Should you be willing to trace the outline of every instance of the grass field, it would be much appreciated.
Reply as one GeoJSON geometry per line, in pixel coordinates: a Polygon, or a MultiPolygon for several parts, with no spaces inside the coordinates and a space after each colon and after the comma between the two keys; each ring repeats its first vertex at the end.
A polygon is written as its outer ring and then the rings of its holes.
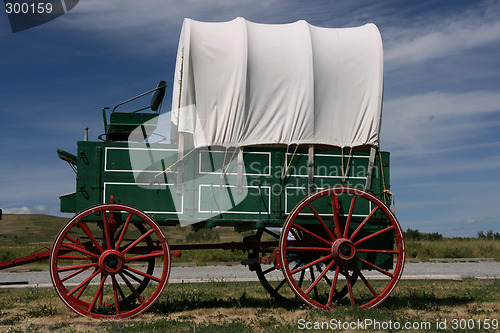
{"type": "Polygon", "coordinates": [[[411,240],[405,241],[406,249],[406,259],[416,258],[426,260],[424,259],[443,258],[492,258],[496,261],[500,261],[500,240],[481,239],[473,238],[444,238],[438,241],[418,240],[411,240]]]}
{"type": "Polygon", "coordinates": [[[409,325],[405,332],[494,332],[493,328],[498,326],[500,307],[500,280],[477,280],[471,279],[460,281],[401,281],[396,289],[382,305],[373,309],[361,309],[342,304],[332,311],[313,309],[293,301],[279,302],[272,300],[258,283],[231,283],[222,281],[200,284],[169,285],[155,305],[145,313],[134,319],[117,321],[88,319],[72,313],[57,297],[53,290],[25,289],[20,290],[0,291],[0,330],[7,332],[210,332],[327,332],[335,331],[348,332],[387,332],[389,327],[409,325]],[[444,328],[444,322],[447,329],[438,329],[437,324],[444,328]],[[344,329],[346,324],[355,329],[344,329]],[[483,329],[489,325],[490,330],[483,329]],[[461,325],[466,329],[460,330],[461,325]]]}

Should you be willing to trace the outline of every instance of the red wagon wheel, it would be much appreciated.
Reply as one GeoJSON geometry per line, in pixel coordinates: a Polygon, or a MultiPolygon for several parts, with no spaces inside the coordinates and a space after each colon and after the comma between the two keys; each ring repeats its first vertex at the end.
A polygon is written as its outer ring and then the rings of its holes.
{"type": "Polygon", "coordinates": [[[402,230],[394,215],[386,205],[373,195],[365,191],[347,187],[332,187],[312,193],[295,206],[285,222],[280,239],[280,260],[284,275],[292,289],[305,303],[318,308],[330,309],[335,301],[347,287],[350,303],[365,308],[375,307],[386,299],[395,287],[401,276],[404,264],[405,251],[402,230]],[[298,262],[289,260],[291,254],[300,254],[303,259],[298,262]],[[306,274],[310,275],[312,282],[307,282],[305,278],[306,274]],[[362,280],[354,286],[356,278],[362,280]],[[369,274],[360,271],[369,270],[369,274]]]}
{"type": "Polygon", "coordinates": [[[138,209],[123,204],[109,203],[88,208],[75,216],[62,228],[55,240],[50,259],[50,271],[53,284],[59,296],[67,306],[80,315],[97,318],[130,318],[143,312],[151,306],[160,295],[166,285],[170,270],[170,252],[164,234],[154,220],[138,209]]]}

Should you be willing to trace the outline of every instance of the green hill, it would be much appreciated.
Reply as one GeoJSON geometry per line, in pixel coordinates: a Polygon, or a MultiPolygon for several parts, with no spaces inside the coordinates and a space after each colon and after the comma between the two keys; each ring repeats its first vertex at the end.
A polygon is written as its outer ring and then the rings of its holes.
{"type": "MultiPolygon", "coordinates": [[[[0,220],[0,246],[26,246],[37,245],[50,247],[59,231],[70,218],[39,214],[4,214],[2,220],[0,220]]],[[[192,231],[190,227],[180,227],[164,227],[162,228],[170,244],[183,243],[187,241],[196,243],[201,242],[213,243],[214,242],[222,242],[241,241],[243,237],[254,233],[253,232],[241,233],[234,232],[232,228],[203,229],[196,232],[192,231]]]]}
{"type": "Polygon", "coordinates": [[[0,246],[19,246],[35,244],[51,244],[60,229],[68,220],[68,218],[54,216],[41,214],[4,214],[2,220],[0,220],[0,246]]]}
{"type": "MultiPolygon", "coordinates": [[[[50,248],[59,231],[69,219],[68,218],[39,214],[4,214],[2,220],[0,220],[0,261],[8,260],[27,255],[34,251],[44,247],[50,248]]],[[[167,238],[168,244],[205,243],[233,242],[241,242],[244,237],[255,233],[251,231],[243,233],[236,232],[230,227],[210,229],[203,229],[195,232],[189,227],[164,227],[162,228],[167,238]]],[[[247,254],[240,251],[230,251],[218,249],[211,249],[207,250],[196,250],[184,251],[182,258],[174,258],[174,262],[197,262],[205,264],[210,262],[231,261],[240,261],[246,258],[247,254]]],[[[42,267],[47,266],[46,262],[31,264],[31,266],[42,267]]]]}

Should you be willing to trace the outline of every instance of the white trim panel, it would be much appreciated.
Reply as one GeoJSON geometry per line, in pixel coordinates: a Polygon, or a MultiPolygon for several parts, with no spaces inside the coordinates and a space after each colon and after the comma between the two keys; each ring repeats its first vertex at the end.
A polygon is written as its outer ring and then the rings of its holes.
{"type": "MultiPolygon", "coordinates": [[[[313,177],[324,178],[337,179],[341,179],[344,177],[340,176],[332,176],[320,175],[315,173],[313,177]]],[[[348,159],[361,158],[369,159],[369,156],[360,156],[356,155],[346,156],[344,154],[344,159],[348,159]]],[[[342,158],[342,155],[317,154],[313,155],[316,157],[337,157],[342,158]]],[[[308,174],[299,174],[297,175],[293,174],[289,174],[290,177],[308,178],[308,174]]],[[[365,180],[368,178],[366,177],[347,176],[346,178],[351,179],[361,179],[365,180]]],[[[294,154],[292,153],[287,153],[286,156],[286,165],[288,165],[288,156],[290,156],[294,154]]],[[[301,153],[297,153],[294,155],[307,156],[309,155],[307,154],[301,153]]]]}
{"type": "MultiPolygon", "coordinates": [[[[114,169],[112,170],[107,168],[108,149],[109,150],[127,150],[132,151],[130,150],[141,151],[161,151],[178,152],[178,149],[168,148],[136,148],[116,147],[105,147],[104,166],[104,171],[107,172],[127,172],[140,173],[144,172],[149,173],[157,173],[162,171],[164,170],[130,170],[114,169]]],[[[168,171],[165,173],[178,173],[175,171],[168,171]]]]}
{"type": "MultiPolygon", "coordinates": [[[[272,167],[271,162],[271,152],[250,152],[244,151],[243,154],[253,154],[268,155],[268,168],[269,172],[267,173],[248,173],[246,172],[242,174],[244,175],[259,176],[271,176],[271,171],[272,167]]],[[[199,174],[220,174],[220,172],[208,172],[202,171],[201,166],[202,168],[202,159],[201,155],[203,152],[207,153],[220,153],[224,154],[226,152],[222,151],[211,151],[204,149],[206,150],[200,150],[199,155],[199,174]]],[[[235,172],[225,173],[227,175],[237,175],[236,171],[235,172]]],[[[231,159],[232,152],[227,154],[228,155],[228,159],[231,159]]],[[[236,160],[233,155],[233,158],[231,162],[236,160]]],[[[223,166],[227,168],[227,164],[223,166]]]]}
{"type": "MultiPolygon", "coordinates": [[[[269,191],[267,211],[263,212],[257,212],[259,211],[254,212],[236,211],[203,211],[200,209],[201,205],[201,187],[215,187],[236,188],[236,185],[218,185],[204,184],[200,184],[198,192],[198,212],[201,213],[211,213],[211,214],[215,213],[219,214],[223,213],[228,214],[251,214],[255,215],[262,214],[271,214],[270,210],[271,210],[271,186],[241,186],[244,188],[255,188],[268,189],[269,191]]],[[[248,193],[245,198],[249,197],[248,193]]]]}
{"type": "MultiPolygon", "coordinates": [[[[104,182],[103,185],[104,189],[103,190],[103,202],[106,202],[107,195],[106,194],[106,186],[109,185],[115,185],[136,186],[150,186],[150,184],[148,183],[132,183],[112,182],[104,182]]],[[[145,211],[145,213],[152,214],[183,214],[184,206],[184,196],[182,193],[181,198],[181,210],[172,212],[173,211],[145,211]]],[[[166,186],[176,186],[176,184],[164,183],[155,184],[155,185],[166,186]]]]}

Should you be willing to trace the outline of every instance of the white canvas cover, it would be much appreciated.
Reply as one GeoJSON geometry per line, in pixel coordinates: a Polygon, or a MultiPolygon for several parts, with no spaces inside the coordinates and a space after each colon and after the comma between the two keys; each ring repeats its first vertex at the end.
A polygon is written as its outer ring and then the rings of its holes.
{"type": "Polygon", "coordinates": [[[383,55],[381,38],[377,27],[373,24],[352,28],[322,28],[313,26],[304,21],[275,25],[251,23],[240,17],[231,21],[219,23],[208,23],[185,19],[180,36],[173,89],[172,118],[173,137],[179,132],[192,134],[195,147],[215,145],[240,147],[261,144],[324,144],[342,147],[352,147],[364,145],[378,146],[380,126],[383,82],[383,55]]]}

